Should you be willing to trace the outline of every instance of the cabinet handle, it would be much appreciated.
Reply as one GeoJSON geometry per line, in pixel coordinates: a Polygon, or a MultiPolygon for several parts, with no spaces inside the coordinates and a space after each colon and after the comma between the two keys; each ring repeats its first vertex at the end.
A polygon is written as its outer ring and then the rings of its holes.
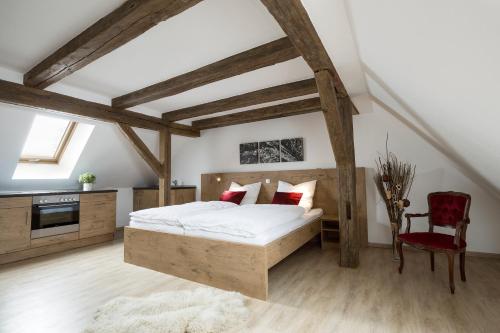
{"type": "Polygon", "coordinates": [[[28,213],[28,209],[26,209],[26,225],[28,225],[28,220],[29,214],[28,213]]]}

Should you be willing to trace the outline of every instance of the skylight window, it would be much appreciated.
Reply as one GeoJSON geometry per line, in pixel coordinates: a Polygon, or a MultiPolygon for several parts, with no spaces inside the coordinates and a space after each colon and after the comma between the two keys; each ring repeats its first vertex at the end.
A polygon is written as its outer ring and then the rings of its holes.
{"type": "Polygon", "coordinates": [[[58,164],[75,130],[77,123],[68,120],[46,116],[36,115],[34,120],[23,149],[19,162],[22,163],[49,163],[58,164]]]}

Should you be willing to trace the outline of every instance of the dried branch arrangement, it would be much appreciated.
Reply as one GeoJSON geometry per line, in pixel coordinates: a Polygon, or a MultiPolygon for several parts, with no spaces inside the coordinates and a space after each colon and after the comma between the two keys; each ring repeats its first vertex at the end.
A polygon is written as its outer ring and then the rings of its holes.
{"type": "Polygon", "coordinates": [[[416,166],[408,162],[400,162],[395,154],[388,151],[388,135],[386,141],[386,156],[380,156],[376,162],[377,172],[374,179],[379,192],[385,202],[391,224],[397,224],[398,230],[401,226],[403,213],[406,207],[410,205],[408,198],[415,175],[416,166]]]}

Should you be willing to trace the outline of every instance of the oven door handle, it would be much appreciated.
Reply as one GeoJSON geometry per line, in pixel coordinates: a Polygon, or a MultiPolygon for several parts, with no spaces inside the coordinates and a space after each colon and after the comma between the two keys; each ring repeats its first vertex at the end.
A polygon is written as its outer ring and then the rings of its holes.
{"type": "Polygon", "coordinates": [[[79,202],[74,202],[70,203],[60,203],[42,204],[37,204],[33,205],[33,207],[40,208],[52,208],[65,207],[78,206],[79,204],[79,202]]]}

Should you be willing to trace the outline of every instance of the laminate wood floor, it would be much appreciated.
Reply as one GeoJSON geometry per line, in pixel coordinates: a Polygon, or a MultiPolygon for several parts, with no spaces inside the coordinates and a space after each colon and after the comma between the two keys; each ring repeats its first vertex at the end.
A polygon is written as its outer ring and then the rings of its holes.
{"type": "MultiPolygon", "coordinates": [[[[337,265],[338,250],[321,250],[316,244],[309,244],[270,270],[270,298],[267,303],[249,298],[251,316],[246,329],[251,332],[500,332],[500,260],[467,257],[468,282],[464,283],[457,279],[455,296],[449,293],[445,255],[436,255],[436,270],[433,274],[429,269],[428,254],[406,250],[406,266],[403,275],[397,274],[397,263],[391,262],[391,252],[386,249],[369,248],[362,251],[360,269],[344,269],[337,265]]],[[[0,332],[81,332],[98,306],[117,296],[139,296],[161,291],[196,288],[199,284],[123,263],[123,242],[117,241],[104,245],[84,248],[65,253],[37,258],[0,267],[0,332]]]]}

